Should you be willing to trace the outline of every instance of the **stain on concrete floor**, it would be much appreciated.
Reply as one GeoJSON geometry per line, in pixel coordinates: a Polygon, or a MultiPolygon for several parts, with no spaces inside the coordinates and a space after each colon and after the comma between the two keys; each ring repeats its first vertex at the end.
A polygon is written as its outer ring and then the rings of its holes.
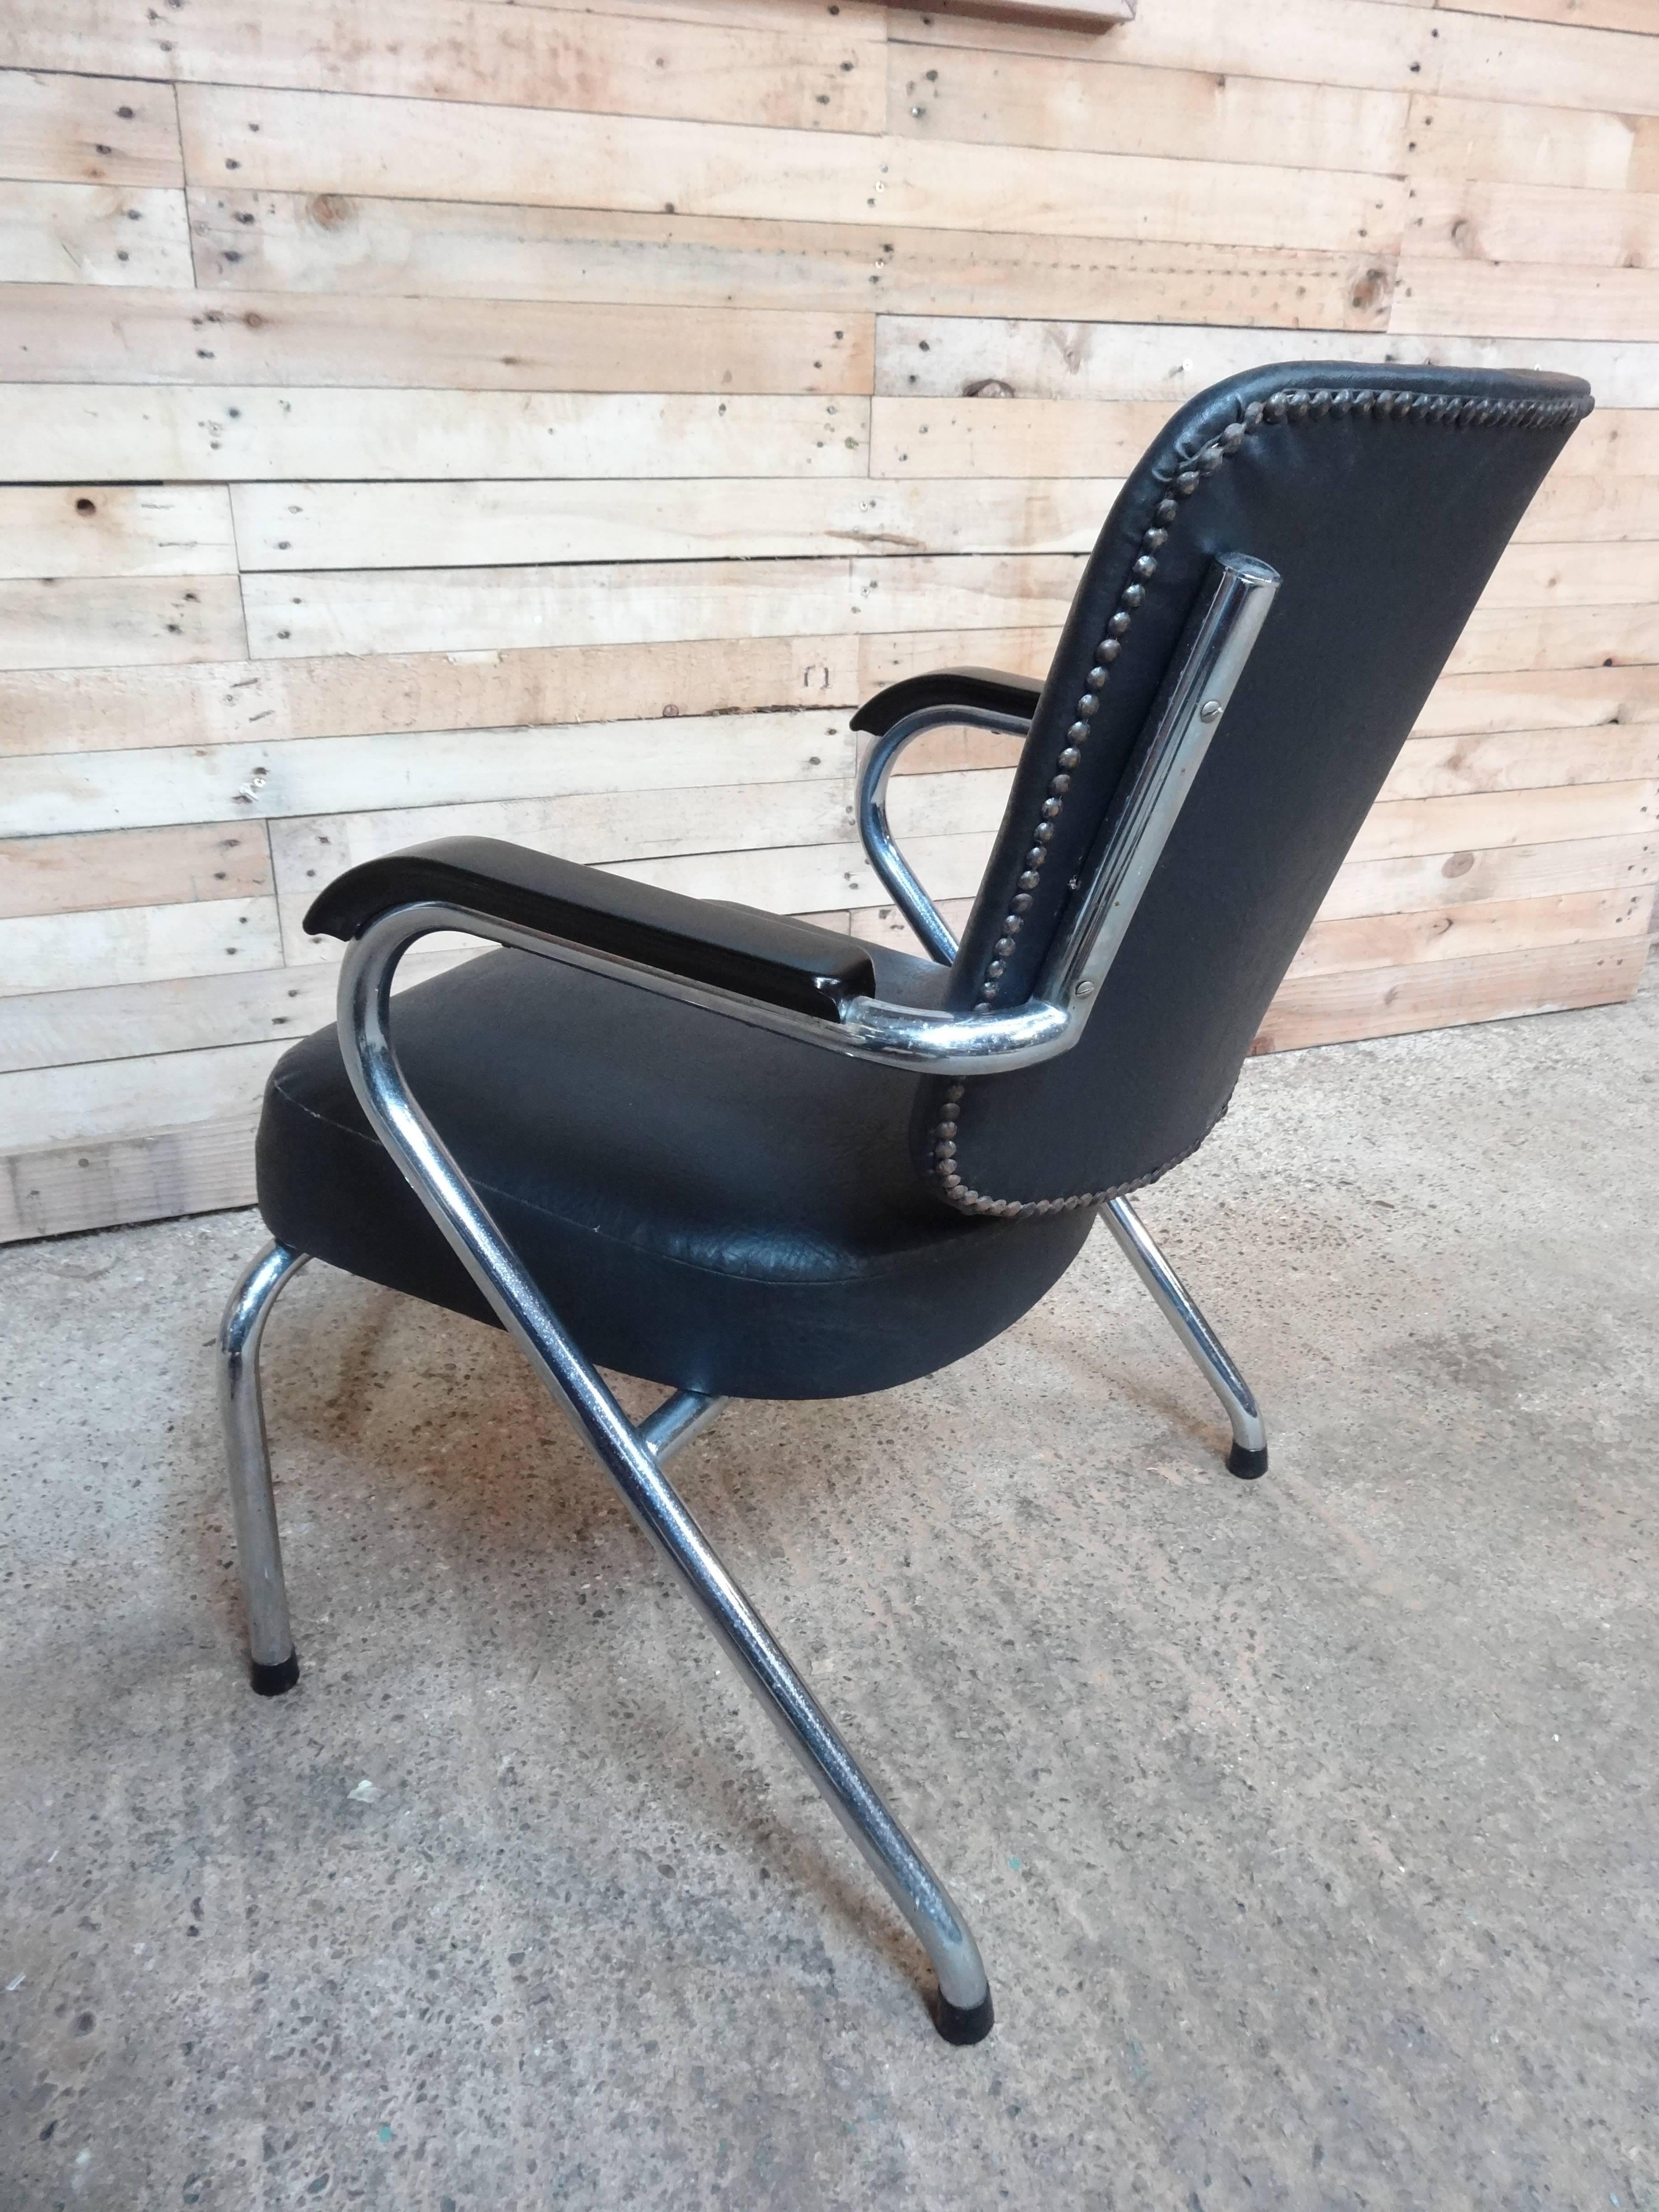
{"type": "Polygon", "coordinates": [[[1659,989],[1631,1006],[1254,1062],[1228,1122],[1144,1207],[1259,1391],[1275,1458],[1262,1484],[1227,1477],[1215,1407],[1103,1234],[1046,1302],[997,1346],[920,1386],[842,1405],[742,1405],[676,1465],[693,1505],[975,1919],[1000,2009],[989,2043],[953,2051],[928,2026],[921,1954],[691,1613],[501,1338],[319,1267],[287,1293],[267,1337],[268,1401],[303,1682],[270,1704],[246,1689],[210,1353],[219,1305],[262,1233],[246,1213],[89,1236],[2,1253],[4,1740],[0,1808],[0,2208],[754,2208],[1626,2207],[1659,2209],[1659,1636],[1655,1630],[1659,989]]]}

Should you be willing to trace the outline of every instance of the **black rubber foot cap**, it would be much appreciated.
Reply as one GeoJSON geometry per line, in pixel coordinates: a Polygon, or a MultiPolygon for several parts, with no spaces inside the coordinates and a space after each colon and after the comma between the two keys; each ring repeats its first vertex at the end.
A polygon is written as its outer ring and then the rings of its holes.
{"type": "Polygon", "coordinates": [[[257,1694],[265,1697],[278,1696],[291,1689],[298,1681],[300,1671],[297,1651],[292,1651],[284,1661],[272,1665],[252,1661],[250,1668],[252,1686],[257,1694]]]}
{"type": "Polygon", "coordinates": [[[991,2032],[995,2019],[989,1990],[979,2005],[967,2008],[959,2008],[939,1993],[936,1996],[933,2017],[940,2036],[948,2042],[958,2045],[971,2045],[984,2040],[991,2032]]]}
{"type": "Polygon", "coordinates": [[[1249,1449],[1235,1441],[1231,1448],[1226,1462],[1229,1471],[1239,1478],[1249,1480],[1259,1478],[1268,1470],[1268,1449],[1249,1449]]]}

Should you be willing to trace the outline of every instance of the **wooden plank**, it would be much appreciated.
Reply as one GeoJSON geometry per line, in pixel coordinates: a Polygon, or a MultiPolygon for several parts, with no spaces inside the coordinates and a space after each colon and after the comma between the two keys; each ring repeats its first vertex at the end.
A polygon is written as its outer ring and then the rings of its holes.
{"type": "Polygon", "coordinates": [[[154,907],[203,901],[246,900],[271,894],[273,886],[267,840],[264,829],[228,830],[216,824],[0,840],[0,917],[55,915],[113,908],[154,907]]]}
{"type": "MultiPolygon", "coordinates": [[[[852,843],[683,857],[623,864],[612,872],[693,896],[727,900],[786,914],[871,905],[878,902],[882,889],[859,843],[852,843]]],[[[988,839],[976,833],[917,840],[907,857],[936,898],[972,897],[986,863],[988,839]]]]}
{"type": "Polygon", "coordinates": [[[1387,860],[1349,860],[1339,872],[1320,908],[1320,920],[1438,909],[1460,902],[1481,903],[1514,898],[1534,898],[1589,891],[1648,890],[1659,877],[1659,836],[1647,835],[1577,839],[1475,851],[1467,848],[1387,860]]]}
{"type": "MultiPolygon", "coordinates": [[[[290,1043],[333,1022],[338,966],[318,963],[291,968],[270,968],[32,995],[0,1002],[0,1072],[173,1053],[276,1039],[290,1043]]],[[[433,952],[428,940],[400,963],[396,988],[422,980],[477,951],[433,952]]]]}
{"type": "Polygon", "coordinates": [[[1480,850],[1576,839],[1644,836],[1659,822],[1659,786],[1650,780],[1587,784],[1541,791],[1527,789],[1379,802],[1373,807],[1350,849],[1349,860],[1390,859],[1442,852],[1453,848],[1480,850]]]}
{"type": "Polygon", "coordinates": [[[1353,973],[1380,968],[1401,968],[1614,938],[1644,938],[1652,900],[1648,885],[1616,890],[1568,893],[1548,897],[1462,904],[1440,909],[1316,921],[1287,971],[1291,979],[1319,974],[1353,973]]]}
{"type": "Polygon", "coordinates": [[[1291,331],[1273,312],[1261,314],[1258,327],[1203,327],[1177,322],[1129,324],[974,317],[942,313],[912,315],[884,314],[878,324],[875,391],[888,397],[963,398],[969,386],[994,378],[1019,400],[1063,399],[1161,404],[1169,412],[1224,377],[1278,361],[1359,362],[1380,369],[1386,364],[1430,362],[1448,366],[1544,368],[1588,377],[1602,408],[1651,408],[1659,394],[1659,343],[1486,339],[1441,336],[1407,337],[1363,330],[1291,331]]]}
{"type": "Polygon", "coordinates": [[[1516,532],[1516,542],[1566,543],[1595,540],[1651,539],[1659,537],[1659,477],[1558,477],[1553,474],[1543,484],[1516,532]]]}
{"type": "Polygon", "coordinates": [[[1426,258],[1453,261],[1521,262],[1625,268],[1650,267],[1659,254],[1659,192],[1591,191],[1552,185],[1413,178],[1408,188],[1403,251],[1413,262],[1426,258]]]}
{"type": "Polygon", "coordinates": [[[148,981],[277,964],[283,956],[274,898],[211,900],[0,919],[0,997],[148,981]]]}
{"type": "MultiPolygon", "coordinates": [[[[1097,471],[1127,474],[1163,428],[1170,410],[1161,402],[1011,398],[994,395],[949,400],[876,397],[872,402],[870,446],[872,475],[876,477],[1055,477],[1084,454],[1097,471]]],[[[1659,412],[1605,410],[1579,426],[1553,466],[1558,477],[1593,477],[1602,482],[1615,470],[1646,474],[1648,463],[1659,459],[1659,412]]]]}
{"type": "Polygon", "coordinates": [[[13,469],[46,481],[111,481],[118,477],[219,483],[291,479],[395,479],[407,477],[415,454],[422,479],[551,477],[563,478],[860,476],[867,470],[868,402],[861,398],[374,390],[74,384],[15,386],[6,394],[7,422],[16,444],[13,469]]]}
{"type": "Polygon", "coordinates": [[[1659,330],[1659,269],[1583,266],[1573,264],[1499,265],[1412,254],[1401,259],[1391,326],[1405,334],[1456,331],[1463,334],[1650,340],[1659,330]]]}
{"type": "Polygon", "coordinates": [[[270,1067],[286,1047],[286,1040],[57,1068],[20,1071],[0,1075],[0,1123],[11,1152],[27,1153],[88,1139],[123,1139],[137,1131],[150,1131],[252,1115],[270,1067]]]}
{"type": "MultiPolygon", "coordinates": [[[[491,650],[536,646],[550,639],[582,646],[688,638],[787,636],[909,629],[997,629],[1060,624],[1069,606],[1080,565],[1075,556],[1034,555],[861,558],[755,562],[672,562],[553,568],[309,572],[246,577],[243,586],[256,653],[275,658],[323,653],[491,650]]],[[[1640,620],[1616,610],[1632,635],[1640,620]]]]}
{"type": "Polygon", "coordinates": [[[1408,96],[1190,70],[1127,67],[1117,60],[1115,40],[1062,59],[907,45],[904,18],[894,19],[888,50],[888,127],[896,134],[924,140],[1185,157],[1200,149],[1211,161],[1255,162],[1267,150],[1274,161],[1293,168],[1398,174],[1403,167],[1408,96]]]}
{"type": "MultiPolygon", "coordinates": [[[[228,495],[222,487],[126,486],[85,481],[69,486],[0,487],[0,579],[235,575],[238,565],[228,495]]],[[[30,457],[20,440],[12,465],[30,457]]]]}
{"type": "Polygon", "coordinates": [[[278,817],[399,805],[424,806],[600,792],[692,791],[704,786],[846,779],[851,773],[852,747],[844,713],[664,719],[562,728],[407,733],[17,758],[0,763],[0,817],[20,835],[278,817]]]}
{"type": "Polygon", "coordinates": [[[880,228],[895,222],[957,230],[1016,229],[1040,235],[1091,238],[1102,233],[1192,244],[1389,251],[1398,245],[1404,198],[1399,180],[1326,170],[1311,194],[1304,172],[1267,166],[1085,153],[1031,154],[1017,147],[958,146],[843,134],[333,95],[191,86],[178,92],[187,172],[196,183],[228,178],[241,188],[611,209],[843,223],[880,228]]]}
{"type": "Polygon", "coordinates": [[[1625,112],[1616,100],[1606,112],[1489,100],[1419,96],[1412,101],[1406,152],[1413,179],[1473,178],[1495,184],[1546,185],[1607,192],[1659,191],[1659,125],[1653,118],[1625,112]]]}
{"type": "Polygon", "coordinates": [[[62,669],[224,659],[246,652],[240,595],[235,576],[71,579],[0,582],[0,669],[62,669]]]}
{"type": "Polygon", "coordinates": [[[1528,543],[1511,545],[1501,557],[1482,596],[1481,605],[1487,608],[1537,607],[1563,605],[1602,606],[1649,604],[1659,599],[1659,542],[1629,542],[1613,544],[1561,544],[1528,543]]]}
{"type": "Polygon", "coordinates": [[[877,634],[859,640],[859,695],[867,698],[887,684],[939,668],[968,665],[988,665],[1040,680],[1045,677],[1057,643],[1063,610],[1043,623],[945,630],[921,628],[911,633],[877,634]]]}
{"type": "Polygon", "coordinates": [[[101,76],[33,74],[10,69],[0,70],[0,175],[8,180],[83,184],[126,187],[183,186],[184,178],[174,101],[170,92],[147,82],[101,76]]]}
{"type": "Polygon", "coordinates": [[[1088,553],[1120,486],[1087,477],[1007,484],[783,481],[734,477],[720,481],[410,483],[236,485],[231,494],[242,562],[246,571],[303,570],[325,564],[353,568],[404,568],[412,546],[441,545],[449,568],[526,563],[769,559],[831,556],[854,546],[879,554],[1088,553]]]}
{"type": "Polygon", "coordinates": [[[1441,677],[1419,717],[1415,733],[1422,737],[1540,727],[1589,727],[1620,723],[1651,723],[1659,720],[1659,667],[1600,666],[1568,672],[1476,673],[1441,677]]]}
{"type": "Polygon", "coordinates": [[[1073,314],[1079,299],[1107,303],[1124,320],[1263,324],[1278,328],[1385,329],[1394,273],[1391,256],[1044,238],[1013,234],[769,221],[349,197],[343,193],[267,193],[212,185],[189,193],[199,279],[204,284],[268,293],[291,291],[732,307],[813,308],[855,315],[875,307],[936,314],[1073,314]]]}
{"type": "Polygon", "coordinates": [[[69,283],[18,287],[8,294],[0,339],[0,382],[377,386],[566,392],[656,391],[805,394],[867,392],[872,374],[872,319],[821,313],[495,302],[488,315],[448,301],[252,294],[216,304],[191,290],[143,289],[94,291],[69,283]]]}
{"type": "Polygon", "coordinates": [[[1507,18],[1627,31],[1651,36],[1656,29],[1650,0],[1433,0],[1436,6],[1452,6],[1460,13],[1484,14],[1507,18]]]}
{"type": "Polygon", "coordinates": [[[1170,410],[1160,402],[1106,402],[1018,399],[995,396],[950,401],[880,398],[872,400],[870,465],[875,477],[1009,478],[1053,477],[1062,453],[1073,465],[1085,453],[1093,471],[1120,476],[1132,470],[1168,419],[1170,410]]]}
{"type": "MultiPolygon", "coordinates": [[[[1659,64],[1652,39],[1540,23],[1504,21],[1381,0],[1275,0],[1270,15],[1229,0],[1182,0],[1181,6],[1147,7],[1110,34],[1110,52],[1123,64],[1241,76],[1649,115],[1659,112],[1659,64]]],[[[1065,57],[1075,49],[1075,34],[1007,24],[985,25],[906,16],[904,38],[922,44],[1065,57]]]]}
{"type": "Polygon", "coordinates": [[[285,0],[277,10],[257,9],[242,0],[199,0],[164,15],[128,0],[9,0],[0,53],[29,69],[77,70],[93,55],[107,66],[166,80],[565,109],[571,108],[869,132],[881,129],[885,93],[879,21],[848,9],[845,20],[798,9],[794,22],[741,27],[706,20],[671,21],[534,6],[514,9],[453,0],[404,0],[382,20],[343,0],[285,0]]]}
{"type": "Polygon", "coordinates": [[[1621,1002],[1633,996],[1641,979],[1645,948],[1642,939],[1615,938],[1576,945],[1364,972],[1297,978],[1283,985],[1269,1009],[1252,1050],[1259,1053],[1470,1024],[1503,1018],[1621,1002]]]}
{"type": "Polygon", "coordinates": [[[192,277],[184,194],[179,191],[75,183],[0,183],[0,281],[9,284],[119,287],[188,285],[192,277]]]}
{"type": "Polygon", "coordinates": [[[1659,725],[1650,723],[1584,728],[1541,729],[1491,735],[1417,736],[1408,739],[1379,794],[1384,799],[1437,797],[1465,792],[1546,788],[1572,784],[1638,781],[1659,777],[1659,725]]]}
{"type": "Polygon", "coordinates": [[[233,743],[252,737],[298,738],[614,721],[651,716],[691,716],[816,705],[851,708],[860,700],[857,638],[714,637],[708,640],[604,646],[232,662],[198,667],[0,674],[0,757],[233,743]]]}
{"type": "Polygon", "coordinates": [[[178,1214],[250,1205],[254,1196],[253,1111],[247,1108],[227,1118],[156,1133],[18,1152],[0,1159],[0,1242],[76,1232],[106,1225],[168,1218],[178,1214]]]}
{"type": "Polygon", "coordinates": [[[347,868],[414,843],[446,836],[474,836],[497,838],[598,867],[683,855],[727,854],[752,848],[790,848],[839,843],[848,836],[852,817],[850,746],[837,751],[842,773],[829,777],[814,769],[805,781],[586,792],[546,799],[487,799],[465,805],[365,811],[276,822],[271,831],[283,939],[290,963],[319,960],[337,965],[342,949],[333,939],[307,937],[303,918],[320,888],[347,868]]]}
{"type": "Polygon", "coordinates": [[[1445,665],[1450,674],[1592,667],[1615,663],[1659,664],[1659,606],[1601,608],[1562,607],[1532,610],[1477,609],[1445,665]]]}

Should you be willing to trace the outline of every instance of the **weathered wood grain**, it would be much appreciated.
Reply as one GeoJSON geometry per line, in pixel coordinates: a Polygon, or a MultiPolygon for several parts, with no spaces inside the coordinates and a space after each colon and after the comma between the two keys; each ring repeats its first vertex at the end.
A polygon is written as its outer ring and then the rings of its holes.
{"type": "Polygon", "coordinates": [[[274,898],[210,900],[0,919],[0,998],[223,972],[228,969],[266,968],[280,963],[283,954],[274,898]]]}
{"type": "Polygon", "coordinates": [[[878,228],[893,222],[958,230],[1013,229],[1048,236],[1092,238],[1105,231],[1135,239],[1328,250],[1398,246],[1403,194],[1396,179],[1326,170],[1311,194],[1304,172],[1267,165],[1071,152],[1036,156],[1021,147],[957,146],[854,135],[390,100],[190,85],[178,91],[186,169],[192,181],[229,180],[246,189],[568,206],[845,223],[878,228]]]}
{"type": "Polygon", "coordinates": [[[14,385],[4,401],[21,465],[42,480],[82,482],[125,477],[222,483],[290,479],[397,480],[409,474],[416,453],[422,478],[862,477],[867,472],[868,400],[779,396],[317,389],[300,386],[14,385]]]}
{"type": "Polygon", "coordinates": [[[687,792],[706,786],[825,781],[850,775],[853,750],[845,714],[686,717],[562,728],[416,732],[82,754],[72,757],[22,757],[0,763],[0,816],[21,836],[47,836],[68,830],[257,820],[332,812],[597,793],[687,792]]]}
{"type": "Polygon", "coordinates": [[[1602,266],[1613,269],[1651,267],[1659,252],[1659,192],[1589,191],[1551,185],[1419,178],[1408,187],[1403,250],[1413,264],[1421,258],[1505,264],[1517,262],[1602,266]]]}
{"type": "MultiPolygon", "coordinates": [[[[1487,100],[1652,115],[1659,112],[1659,64],[1650,37],[1535,22],[1504,21],[1379,0],[1275,0],[1270,15],[1224,0],[1184,0],[1178,7],[1146,7],[1109,35],[1113,55],[1125,64],[1487,100]]],[[[939,16],[905,20],[905,38],[924,44],[1064,57],[1073,50],[1066,33],[1003,24],[975,25],[939,16]]]]}
{"type": "Polygon", "coordinates": [[[181,191],[67,183],[0,182],[0,283],[21,285],[118,288],[188,285],[192,278],[185,198],[181,191]]]}
{"type": "Polygon", "coordinates": [[[19,285],[9,293],[0,333],[0,382],[435,387],[568,392],[651,391],[802,394],[868,392],[873,331],[870,316],[776,310],[707,312],[670,306],[494,302],[488,312],[451,300],[258,294],[220,299],[182,289],[95,289],[67,283],[19,285]]]}
{"type": "Polygon", "coordinates": [[[615,721],[785,708],[806,705],[851,708],[865,695],[858,672],[860,638],[777,636],[580,647],[330,657],[175,668],[125,667],[102,671],[0,672],[0,757],[232,743],[256,736],[283,738],[615,721]]]}
{"type": "Polygon", "coordinates": [[[1359,329],[1301,330],[1264,313],[1259,328],[1197,326],[1173,319],[1161,324],[980,317],[939,313],[881,316],[877,332],[876,392],[883,396],[959,399],[973,386],[994,380],[1016,398],[1157,403],[1169,411],[1227,375],[1277,361],[1357,362],[1380,369],[1391,363],[1547,369],[1587,377],[1604,409],[1652,408],[1659,400],[1659,343],[1414,337],[1359,329]]]}
{"type": "Polygon", "coordinates": [[[143,1221],[251,1203],[253,1196],[253,1109],[248,1105],[227,1118],[150,1133],[29,1150],[0,1157],[0,1242],[46,1235],[62,1235],[113,1224],[143,1221]]]}
{"type": "MultiPolygon", "coordinates": [[[[1079,561],[1062,555],[894,556],[754,562],[678,562],[547,568],[308,572],[246,577],[244,592],[255,652],[262,655],[495,650],[547,644],[593,645],[726,636],[789,636],[871,629],[1058,627],[1070,605],[1079,561]]],[[[1633,635],[1641,622],[1626,618],[1625,628],[1633,635]]]]}
{"type": "Polygon", "coordinates": [[[1469,958],[1645,934],[1652,894],[1645,885],[1617,890],[1566,893],[1542,898],[1467,903],[1441,909],[1316,921],[1291,963],[1288,980],[1469,958]]]}
{"type": "Polygon", "coordinates": [[[308,193],[260,192],[213,185],[189,192],[199,282],[234,289],[733,307],[817,308],[843,315],[879,308],[938,315],[1072,315],[1084,300],[1128,322],[1256,323],[1276,329],[1384,330],[1394,276],[1392,255],[1036,237],[1029,234],[726,218],[308,193]]]}
{"type": "MultiPolygon", "coordinates": [[[[237,574],[238,562],[228,495],[222,487],[112,484],[83,479],[69,486],[0,486],[0,579],[168,577],[237,574]]],[[[28,448],[18,447],[17,459],[24,459],[28,448]]]]}
{"type": "Polygon", "coordinates": [[[1641,979],[1644,949],[1642,939],[1616,937],[1569,945],[1496,954],[1477,958],[1300,977],[1282,985],[1265,1018],[1253,1049],[1259,1053],[1451,1026],[1572,1007],[1614,1003],[1632,998],[1641,979]]]}
{"type": "Polygon", "coordinates": [[[183,186],[184,179],[175,106],[171,92],[152,83],[102,76],[46,75],[0,68],[0,173],[6,180],[65,183],[126,187],[183,186]]]}
{"type": "Polygon", "coordinates": [[[1639,781],[1659,777],[1659,724],[1609,724],[1596,728],[1538,729],[1492,735],[1415,736],[1407,740],[1379,796],[1385,799],[1427,798],[1465,792],[1540,789],[1583,783],[1639,781]]]}
{"type": "Polygon", "coordinates": [[[1514,898],[1537,898],[1590,891],[1649,891],[1659,876],[1659,837],[1650,834],[1565,840],[1478,850],[1465,848],[1391,859],[1349,860],[1336,877],[1320,909],[1321,920],[1432,910],[1461,902],[1482,903],[1514,898]]]}
{"type": "Polygon", "coordinates": [[[1288,167],[1398,174],[1404,165],[1407,95],[1289,82],[1197,70],[1127,67],[1117,58],[1117,41],[1050,58],[905,44],[905,19],[895,18],[888,47],[888,127],[896,134],[924,140],[1188,157],[1199,151],[1210,161],[1258,162],[1269,149],[1272,160],[1288,167]]]}
{"type": "Polygon", "coordinates": [[[277,9],[254,9],[244,0],[198,0],[164,14],[129,0],[9,0],[0,57],[31,70],[77,70],[93,52],[108,66],[176,82],[268,87],[548,109],[588,110],[854,131],[880,131],[884,106],[884,42],[869,11],[799,11],[793,22],[741,26],[684,15],[679,21],[581,9],[471,4],[469,0],[404,0],[382,19],[345,0],[284,0],[277,9]]]}
{"type": "MultiPolygon", "coordinates": [[[[231,492],[242,564],[247,572],[311,569],[325,563],[354,568],[405,568],[412,545],[441,545],[451,568],[506,564],[777,559],[831,556],[854,547],[878,554],[1087,553],[1120,486],[1084,477],[1007,485],[750,479],[738,476],[713,482],[512,482],[242,484],[231,492]]],[[[1641,564],[1619,573],[1624,596],[1641,564]]]]}
{"type": "Polygon", "coordinates": [[[62,669],[224,659],[246,652],[241,600],[235,575],[200,575],[0,581],[0,669],[62,669]]]}
{"type": "Polygon", "coordinates": [[[1659,191],[1659,122],[1651,114],[1632,114],[1613,102],[1606,112],[1497,100],[1418,96],[1412,101],[1405,157],[1413,179],[1479,179],[1492,185],[1549,185],[1607,192],[1659,191]]]}
{"type": "Polygon", "coordinates": [[[1476,335],[1648,340],[1659,323],[1659,270],[1639,267],[1607,267],[1571,263],[1498,264],[1461,258],[1448,260],[1413,252],[1401,258],[1391,327],[1403,333],[1460,332],[1476,335]]]}
{"type": "Polygon", "coordinates": [[[112,908],[154,907],[203,901],[243,900],[271,893],[273,882],[264,825],[234,830],[200,823],[167,830],[84,833],[0,840],[0,917],[57,915],[112,908]]]}

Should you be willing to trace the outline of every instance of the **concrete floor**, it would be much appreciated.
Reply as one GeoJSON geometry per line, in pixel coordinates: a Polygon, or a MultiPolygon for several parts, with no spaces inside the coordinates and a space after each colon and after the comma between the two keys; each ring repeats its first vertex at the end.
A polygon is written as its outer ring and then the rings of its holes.
{"type": "Polygon", "coordinates": [[[304,1681],[274,1704],[245,1688],[209,1345],[222,1296],[261,1233],[242,1213],[12,1249],[0,1256],[6,1359],[0,2189],[3,2207],[1659,2207],[1656,1536],[1659,989],[1632,1006],[1255,1062],[1220,1133],[1145,1206],[1259,1389],[1274,1442],[1266,1482],[1228,1478],[1213,1405],[1103,1235],[1053,1296],[1000,1344],[920,1387],[837,1406],[744,1405],[677,1465],[694,1505],[975,1917],[998,1998],[997,2033],[971,2051],[941,2045],[922,2011],[921,1954],[577,1447],[497,1336],[318,1268],[289,1291],[269,1334],[268,1394],[304,1681]]]}

